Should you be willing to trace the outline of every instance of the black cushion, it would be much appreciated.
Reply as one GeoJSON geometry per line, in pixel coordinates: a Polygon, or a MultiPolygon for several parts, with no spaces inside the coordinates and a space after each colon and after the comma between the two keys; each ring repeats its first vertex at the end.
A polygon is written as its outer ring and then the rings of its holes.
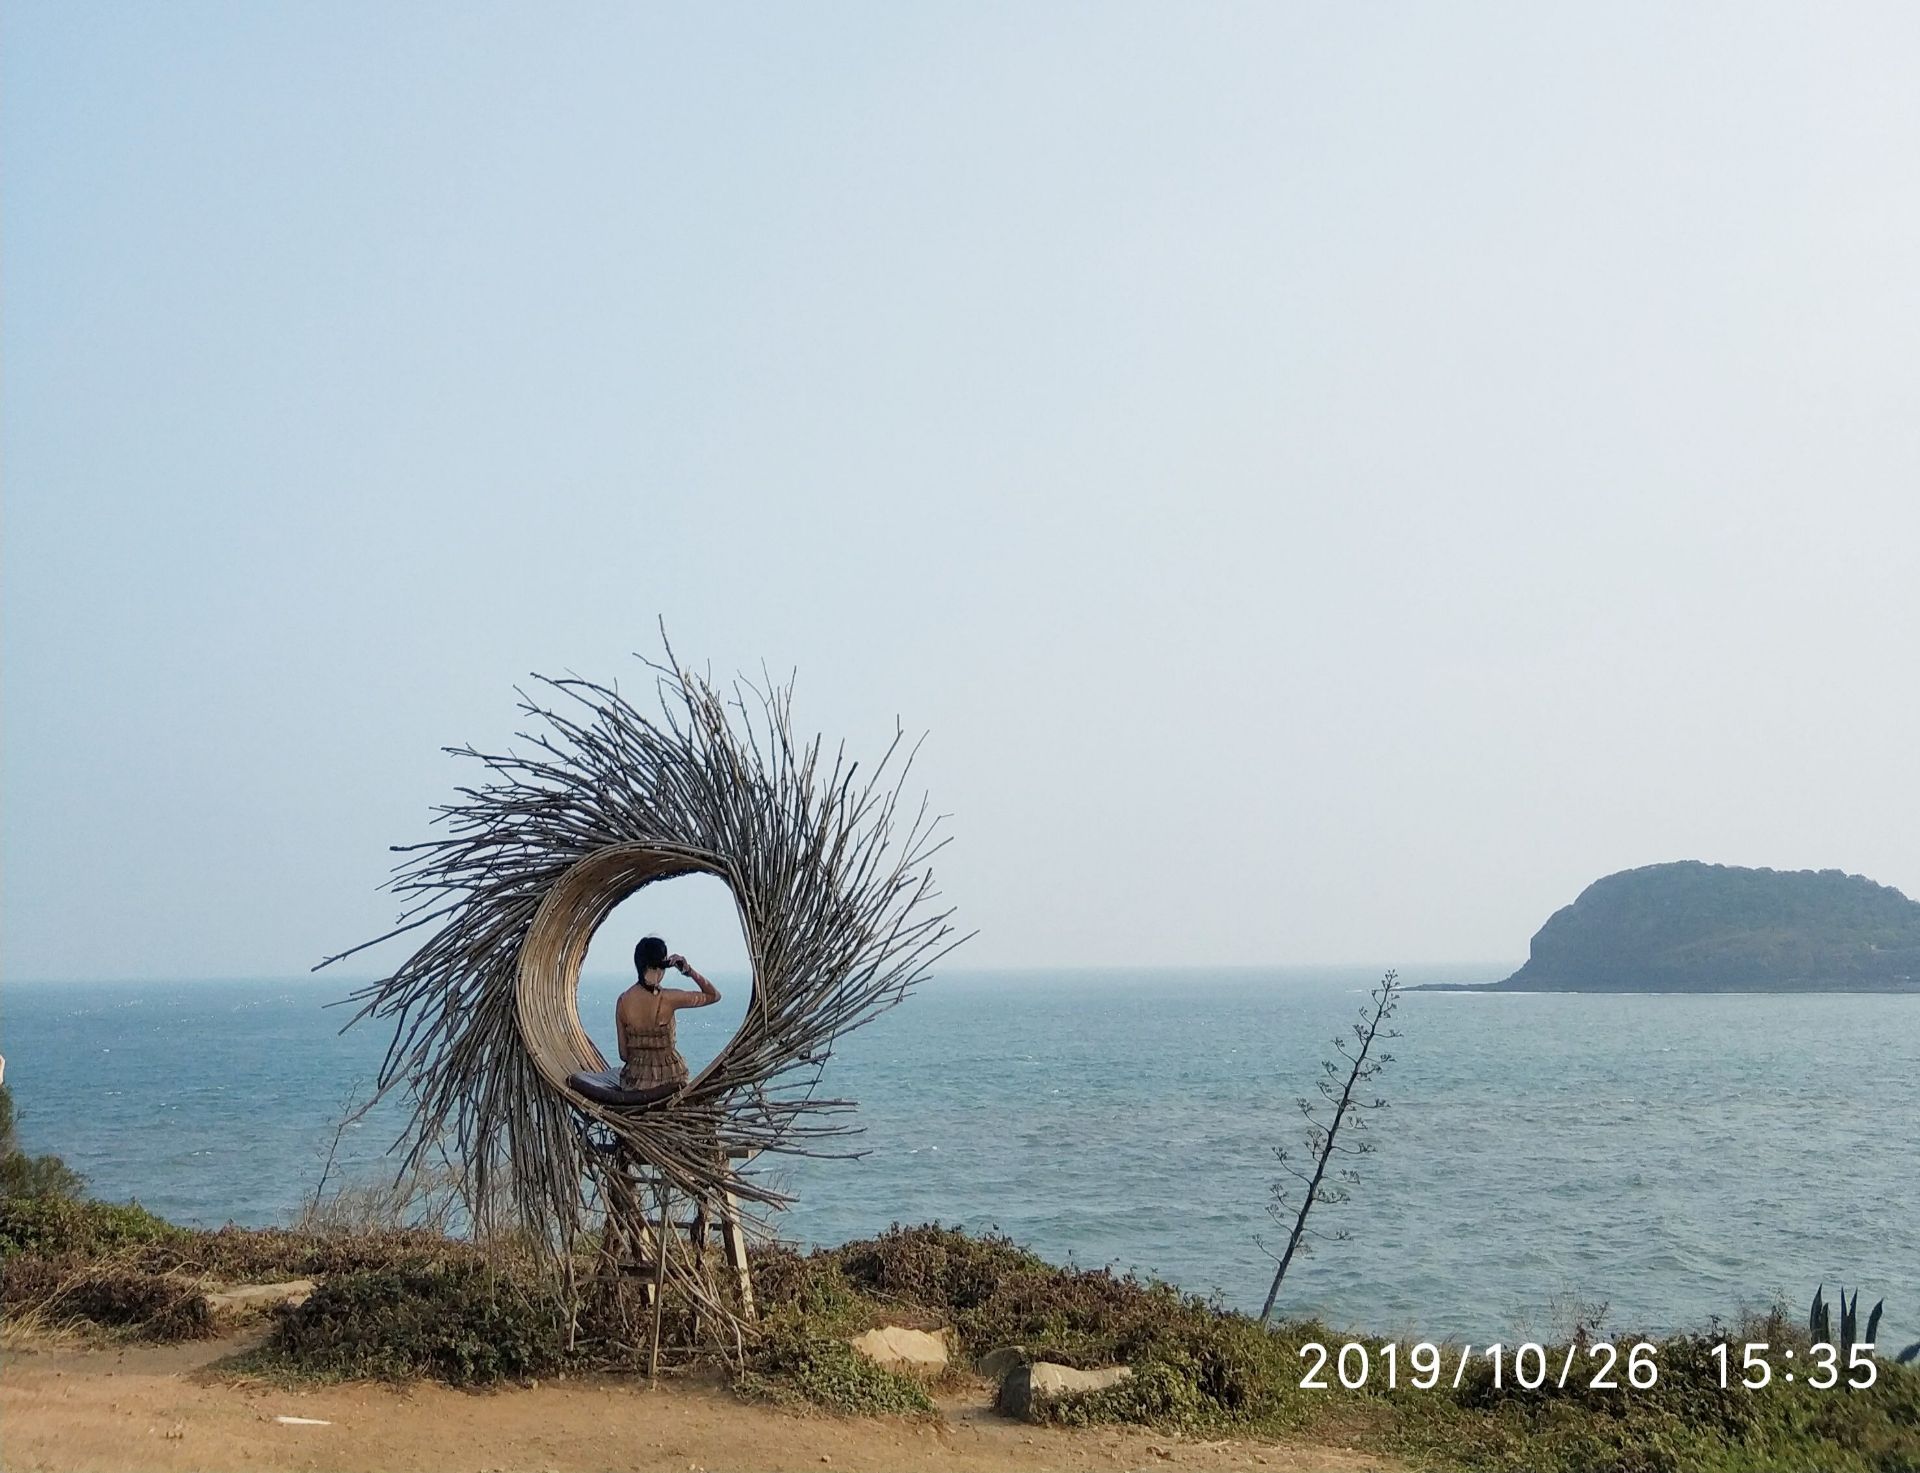
{"type": "Polygon", "coordinates": [[[604,1105],[633,1107],[657,1104],[669,1098],[679,1090],[679,1084],[670,1083],[639,1089],[629,1089],[622,1086],[619,1071],[608,1070],[599,1072],[577,1072],[568,1076],[568,1086],[587,1098],[604,1105]]]}

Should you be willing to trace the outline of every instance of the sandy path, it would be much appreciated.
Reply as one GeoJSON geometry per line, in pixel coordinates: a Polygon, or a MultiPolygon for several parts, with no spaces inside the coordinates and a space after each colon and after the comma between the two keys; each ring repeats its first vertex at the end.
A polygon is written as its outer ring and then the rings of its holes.
{"type": "Polygon", "coordinates": [[[219,1342],[177,1347],[13,1351],[0,1368],[0,1466],[12,1473],[93,1470],[317,1470],[397,1473],[642,1470],[772,1472],[776,1470],[1077,1470],[1237,1468],[1352,1472],[1391,1465],[1342,1448],[1187,1440],[1133,1429],[1062,1431],[1029,1427],[991,1415],[975,1399],[951,1398],[942,1423],[887,1419],[846,1420],[742,1404],[714,1383],[675,1378],[658,1386],[608,1380],[545,1382],[535,1388],[471,1393],[425,1384],[403,1389],[362,1383],[294,1391],[217,1380],[201,1368],[236,1347],[219,1342]],[[280,1424],[281,1415],[322,1419],[330,1426],[280,1424]]]}

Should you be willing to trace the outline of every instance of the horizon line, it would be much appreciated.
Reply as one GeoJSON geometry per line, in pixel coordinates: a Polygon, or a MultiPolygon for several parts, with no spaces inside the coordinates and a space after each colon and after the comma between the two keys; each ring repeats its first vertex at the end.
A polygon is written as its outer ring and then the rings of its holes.
{"type": "MultiPolygon", "coordinates": [[[[1396,970],[1403,974],[1412,967],[1513,969],[1519,962],[1482,959],[1427,959],[1413,962],[1385,963],[1374,961],[1281,961],[1161,964],[1149,962],[1105,962],[1054,964],[1027,963],[941,968],[927,977],[1047,973],[1148,972],[1198,973],[1313,970],[1396,970]]],[[[329,976],[311,970],[295,973],[237,973],[133,976],[49,975],[6,977],[0,986],[87,984],[112,985],[335,982],[356,987],[384,980],[384,974],[336,974],[329,976]]],[[[582,971],[582,978],[601,979],[625,975],[615,970],[582,971]]]]}

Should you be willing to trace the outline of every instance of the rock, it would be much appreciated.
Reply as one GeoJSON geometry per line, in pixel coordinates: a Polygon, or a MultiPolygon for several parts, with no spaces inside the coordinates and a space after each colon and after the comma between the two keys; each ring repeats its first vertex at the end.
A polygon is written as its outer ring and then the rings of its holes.
{"type": "Polygon", "coordinates": [[[854,1350],[867,1358],[892,1369],[935,1374],[945,1370],[949,1363],[949,1351],[945,1331],[930,1332],[894,1326],[888,1326],[868,1331],[849,1342],[854,1350]]]}
{"type": "Polygon", "coordinates": [[[1030,1362],[1030,1358],[1024,1346],[1011,1345],[997,1348],[980,1357],[975,1364],[976,1371],[983,1377],[996,1382],[1002,1381],[1008,1373],[1030,1362]]]}
{"type": "Polygon", "coordinates": [[[996,1399],[996,1409],[1009,1416],[1032,1420],[1038,1403],[1105,1389],[1131,1377],[1131,1369],[1123,1366],[1081,1370],[1049,1362],[1036,1362],[1010,1370],[1001,1382],[996,1399]]]}
{"type": "Polygon", "coordinates": [[[239,1316],[282,1305],[297,1306],[304,1303],[315,1288],[314,1281],[303,1279],[269,1284],[249,1285],[207,1294],[206,1301],[213,1315],[239,1316]]]}

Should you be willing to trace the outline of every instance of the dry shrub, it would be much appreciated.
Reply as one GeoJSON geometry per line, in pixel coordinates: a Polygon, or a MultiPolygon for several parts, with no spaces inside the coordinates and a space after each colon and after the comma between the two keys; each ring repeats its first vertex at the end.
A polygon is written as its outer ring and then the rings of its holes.
{"type": "Polygon", "coordinates": [[[463,1204],[458,1175],[448,1167],[419,1168],[397,1180],[385,1177],[344,1184],[330,1193],[314,1196],[303,1208],[295,1223],[295,1229],[311,1233],[360,1235],[408,1231],[446,1235],[455,1230],[462,1220],[463,1204]]]}
{"type": "Polygon", "coordinates": [[[206,1337],[214,1332],[214,1320],[200,1283],[168,1274],[156,1273],[113,1259],[95,1262],[9,1257],[0,1286],[0,1309],[9,1321],[30,1320],[49,1327],[70,1327],[85,1323],[161,1342],[206,1337]]]}
{"type": "Polygon", "coordinates": [[[224,1283],[234,1284],[321,1277],[401,1266],[424,1267],[439,1264],[485,1263],[489,1255],[474,1244],[428,1232],[403,1230],[350,1234],[326,1234],[296,1229],[246,1229],[230,1226],[218,1230],[188,1233],[139,1249],[138,1264],[153,1271],[201,1273],[224,1283]]]}

